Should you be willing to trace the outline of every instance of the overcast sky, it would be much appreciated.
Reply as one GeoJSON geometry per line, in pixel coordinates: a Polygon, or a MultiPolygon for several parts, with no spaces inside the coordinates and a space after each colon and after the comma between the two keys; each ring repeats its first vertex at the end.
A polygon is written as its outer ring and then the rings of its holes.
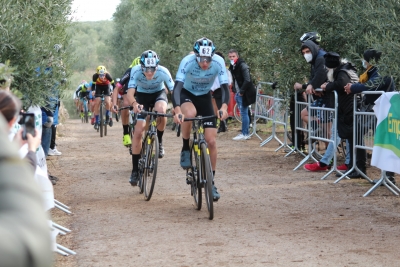
{"type": "Polygon", "coordinates": [[[121,0],[74,0],[72,4],[72,13],[73,21],[90,21],[107,20],[111,20],[112,16],[121,0]]]}

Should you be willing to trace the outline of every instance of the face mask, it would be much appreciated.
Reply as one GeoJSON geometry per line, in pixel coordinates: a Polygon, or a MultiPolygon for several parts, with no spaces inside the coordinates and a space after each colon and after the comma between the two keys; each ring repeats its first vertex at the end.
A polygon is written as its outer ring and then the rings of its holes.
{"type": "Polygon", "coordinates": [[[367,69],[367,65],[365,60],[362,60],[362,65],[364,69],[367,69]]]}
{"type": "Polygon", "coordinates": [[[312,54],[310,53],[306,53],[308,54],[304,54],[304,57],[307,62],[311,62],[312,60],[312,54]]]}
{"type": "Polygon", "coordinates": [[[234,60],[230,60],[230,64],[233,65],[235,64],[235,61],[234,60]]]}

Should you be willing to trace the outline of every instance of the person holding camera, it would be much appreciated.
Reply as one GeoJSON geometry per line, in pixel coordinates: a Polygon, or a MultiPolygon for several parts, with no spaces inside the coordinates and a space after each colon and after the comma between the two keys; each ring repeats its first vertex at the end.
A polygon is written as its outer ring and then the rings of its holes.
{"type": "MultiPolygon", "coordinates": [[[[0,90],[0,114],[2,114],[6,120],[8,124],[8,129],[10,132],[17,121],[19,117],[19,112],[21,108],[21,103],[19,99],[10,92],[6,91],[0,90]]],[[[34,134],[27,132],[25,128],[24,124],[22,124],[22,129],[19,130],[15,138],[21,146],[28,143],[28,153],[25,157],[33,168],[33,171],[35,171],[37,163],[36,156],[36,151],[39,146],[41,142],[40,136],[37,130],[33,128],[34,134]]],[[[23,119],[21,122],[24,123],[23,119]]]]}

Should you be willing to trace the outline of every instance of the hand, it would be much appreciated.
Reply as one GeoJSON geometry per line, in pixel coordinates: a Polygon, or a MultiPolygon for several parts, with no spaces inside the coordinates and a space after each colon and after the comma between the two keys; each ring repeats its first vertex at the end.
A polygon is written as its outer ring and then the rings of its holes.
{"type": "Polygon", "coordinates": [[[218,113],[218,115],[217,115],[220,120],[224,120],[228,118],[228,113],[226,109],[220,109],[218,113]],[[219,115],[221,115],[220,113],[222,112],[222,116],[219,115]]]}
{"type": "Polygon", "coordinates": [[[134,103],[133,104],[134,112],[137,114],[139,114],[143,108],[143,105],[141,105],[136,102],[134,103]]]}
{"type": "Polygon", "coordinates": [[[298,90],[302,89],[302,84],[301,84],[297,82],[294,84],[294,90],[298,90]]]}
{"type": "Polygon", "coordinates": [[[309,94],[314,94],[315,92],[315,91],[312,85],[310,84],[309,84],[306,89],[306,93],[309,94]]]}
{"type": "Polygon", "coordinates": [[[33,136],[29,133],[27,133],[27,140],[29,152],[30,151],[36,152],[37,149],[41,143],[41,135],[40,137],[39,132],[36,128],[35,130],[35,136],[33,136]]]}
{"type": "Polygon", "coordinates": [[[178,107],[177,106],[174,110],[174,122],[177,124],[181,124],[184,120],[184,116],[181,112],[180,108],[178,107]]]}
{"type": "Polygon", "coordinates": [[[353,84],[349,83],[344,86],[344,91],[348,94],[352,93],[351,92],[351,85],[353,84]]]}
{"type": "Polygon", "coordinates": [[[118,113],[118,106],[114,104],[113,103],[112,110],[110,110],[114,113],[118,113]]]}
{"type": "Polygon", "coordinates": [[[47,128],[51,128],[52,125],[54,121],[53,117],[48,116],[46,122],[42,125],[47,128]]]}

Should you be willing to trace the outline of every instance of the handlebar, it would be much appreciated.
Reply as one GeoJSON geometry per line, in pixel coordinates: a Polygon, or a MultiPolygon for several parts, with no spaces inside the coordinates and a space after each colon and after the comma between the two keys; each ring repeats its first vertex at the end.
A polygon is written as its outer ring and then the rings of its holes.
{"type": "Polygon", "coordinates": [[[276,89],[278,86],[278,82],[259,82],[258,85],[263,84],[269,85],[273,88],[271,89],[276,89]]]}
{"type": "MultiPolygon", "coordinates": [[[[159,117],[173,117],[173,115],[172,114],[168,114],[156,112],[141,110],[139,114],[144,115],[153,115],[159,117]]],[[[120,111],[126,109],[133,110],[133,107],[131,106],[125,106],[127,107],[122,107],[117,110],[120,111]]]]}

